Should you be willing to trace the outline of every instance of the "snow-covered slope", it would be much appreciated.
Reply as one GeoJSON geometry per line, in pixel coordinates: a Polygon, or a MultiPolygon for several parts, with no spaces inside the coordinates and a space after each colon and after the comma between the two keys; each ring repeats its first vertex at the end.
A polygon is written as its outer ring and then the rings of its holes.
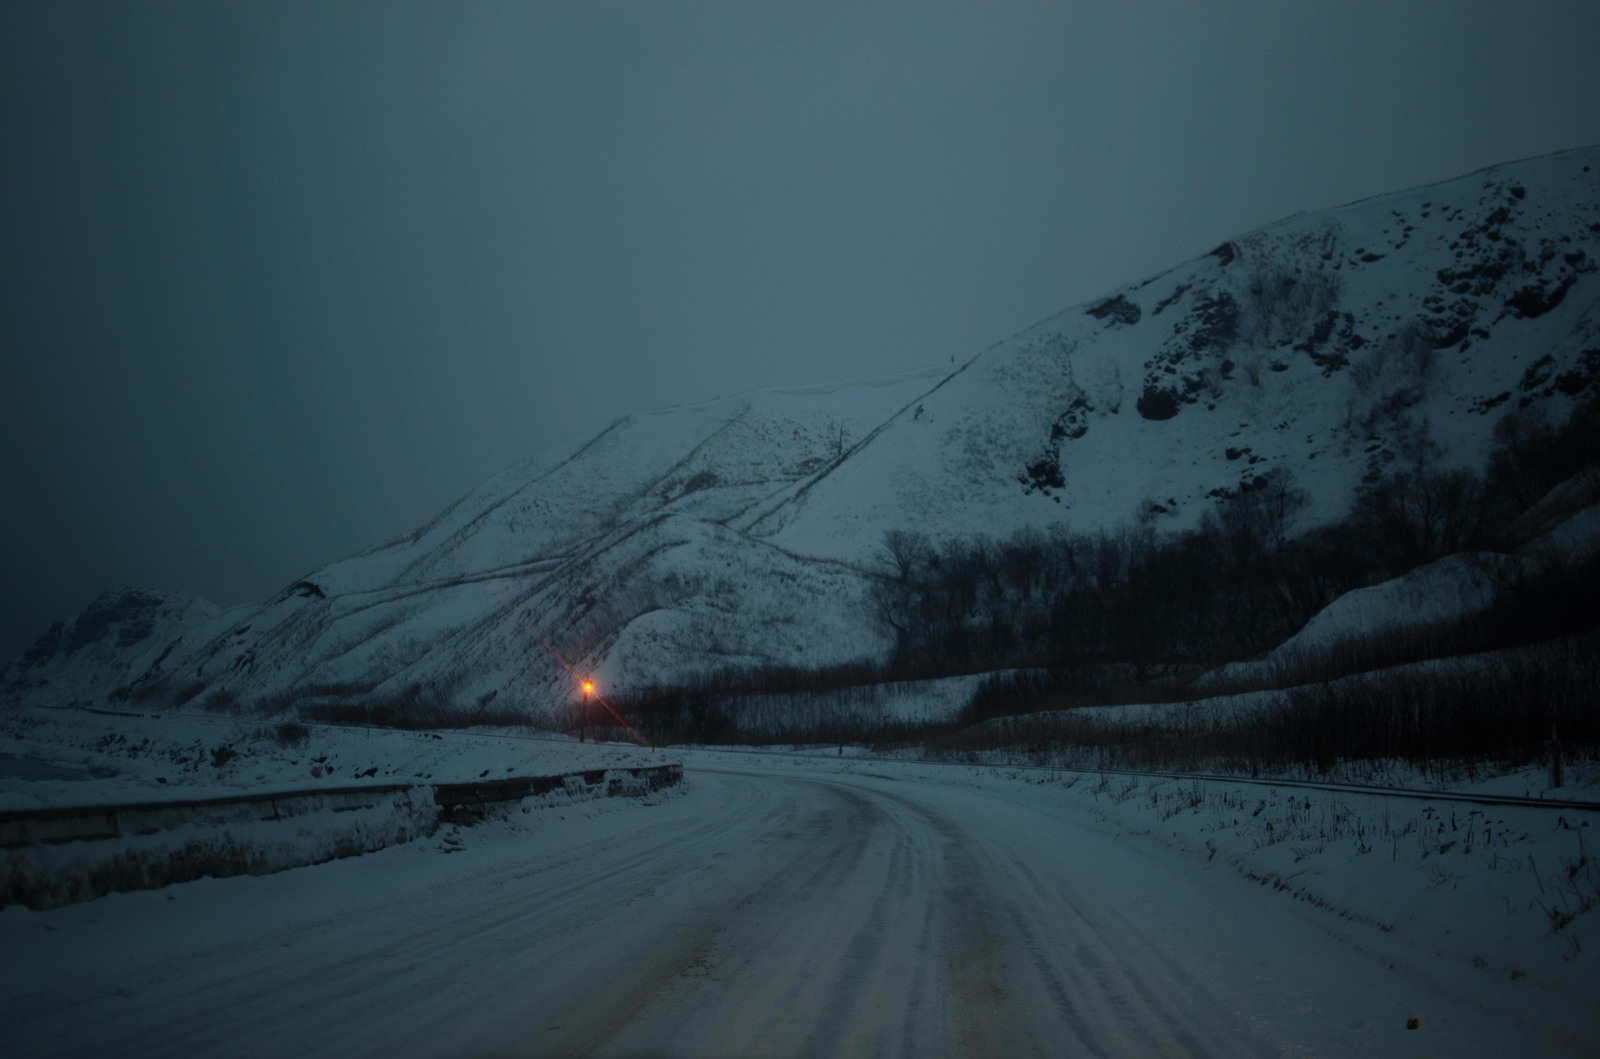
{"type": "Polygon", "coordinates": [[[171,645],[189,631],[203,627],[222,613],[217,606],[198,596],[145,589],[123,589],[101,593],[76,617],[56,623],[7,670],[4,689],[10,696],[45,702],[94,703],[123,685],[132,673],[161,669],[172,656],[171,645]]]}
{"type": "Polygon", "coordinates": [[[1600,147],[1485,170],[1455,181],[1295,217],[1241,237],[1172,270],[1046,320],[951,369],[852,384],[764,392],[625,418],[592,437],[507,469],[415,533],[310,574],[268,601],[195,622],[164,621],[146,649],[87,656],[44,645],[7,672],[5,689],[13,699],[93,698],[122,683],[151,703],[222,690],[247,703],[287,694],[348,699],[426,689],[466,705],[489,700],[542,713],[572,699],[572,678],[555,655],[617,689],[732,665],[833,663],[880,653],[888,645],[866,602],[886,530],[917,527],[933,536],[1003,535],[1028,527],[1114,528],[1137,518],[1170,529],[1192,524],[1216,497],[1276,468],[1288,469],[1311,497],[1307,520],[1341,515],[1362,475],[1430,451],[1441,464],[1478,465],[1502,414],[1535,403],[1558,420],[1600,373],[1600,147]]]}

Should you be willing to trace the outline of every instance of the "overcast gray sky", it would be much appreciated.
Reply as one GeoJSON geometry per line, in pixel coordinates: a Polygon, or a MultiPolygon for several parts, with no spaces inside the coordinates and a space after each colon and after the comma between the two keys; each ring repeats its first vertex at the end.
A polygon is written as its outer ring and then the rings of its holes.
{"type": "Polygon", "coordinates": [[[1600,139],[1600,3],[1574,2],[1169,2],[910,4],[79,2],[7,0],[0,24],[0,661],[107,587],[140,585],[198,592],[224,605],[262,598],[313,568],[413,528],[499,468],[629,412],[758,388],[880,375],[961,359],[1050,313],[1203,252],[1227,237],[1283,216],[1600,139]]]}

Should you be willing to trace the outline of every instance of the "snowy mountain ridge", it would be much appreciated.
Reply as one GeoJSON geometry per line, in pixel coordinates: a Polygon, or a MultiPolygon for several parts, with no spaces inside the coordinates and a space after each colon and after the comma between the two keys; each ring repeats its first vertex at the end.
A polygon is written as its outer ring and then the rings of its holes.
{"type": "Polygon", "coordinates": [[[712,669],[772,664],[817,666],[883,654],[889,642],[867,605],[886,531],[917,528],[937,539],[1056,528],[1095,532],[1141,521],[1161,530],[1191,527],[1217,498],[1285,469],[1310,496],[1306,524],[1342,515],[1362,478],[1407,461],[1480,466],[1501,416],[1525,407],[1558,422],[1600,377],[1600,147],[1486,169],[1453,181],[1289,218],[1228,242],[1202,257],[1041,322],[956,367],[856,383],[764,391],[622,418],[593,437],[549,450],[494,476],[418,531],[311,573],[266,601],[225,611],[159,594],[126,594],[63,625],[5,671],[3,696],[17,702],[96,701],[114,692],[159,704],[216,695],[247,704],[392,695],[414,689],[543,715],[573,699],[572,665],[610,690],[671,682],[712,669]]]}

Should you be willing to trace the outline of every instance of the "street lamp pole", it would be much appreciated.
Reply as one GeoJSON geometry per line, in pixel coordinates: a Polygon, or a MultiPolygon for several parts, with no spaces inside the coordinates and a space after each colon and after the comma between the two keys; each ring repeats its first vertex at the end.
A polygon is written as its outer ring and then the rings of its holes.
{"type": "Polygon", "coordinates": [[[582,711],[580,721],[580,742],[585,741],[590,717],[590,698],[593,688],[593,681],[586,678],[582,684],[583,698],[582,711]]]}

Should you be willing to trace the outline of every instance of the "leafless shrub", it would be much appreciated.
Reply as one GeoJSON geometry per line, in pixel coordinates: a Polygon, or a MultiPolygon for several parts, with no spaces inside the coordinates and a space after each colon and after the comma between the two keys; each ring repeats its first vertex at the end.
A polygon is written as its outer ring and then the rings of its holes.
{"type": "Polygon", "coordinates": [[[1343,282],[1337,274],[1320,269],[1296,270],[1275,262],[1267,262],[1257,266],[1249,275],[1242,300],[1246,310],[1241,321],[1241,338],[1248,344],[1260,346],[1290,345],[1307,333],[1317,320],[1321,319],[1337,305],[1343,282]]]}
{"type": "Polygon", "coordinates": [[[1360,427],[1370,434],[1422,400],[1432,379],[1437,359],[1437,352],[1420,321],[1412,321],[1399,329],[1392,337],[1376,344],[1351,365],[1350,376],[1358,394],[1367,399],[1367,407],[1360,417],[1360,427]]]}

